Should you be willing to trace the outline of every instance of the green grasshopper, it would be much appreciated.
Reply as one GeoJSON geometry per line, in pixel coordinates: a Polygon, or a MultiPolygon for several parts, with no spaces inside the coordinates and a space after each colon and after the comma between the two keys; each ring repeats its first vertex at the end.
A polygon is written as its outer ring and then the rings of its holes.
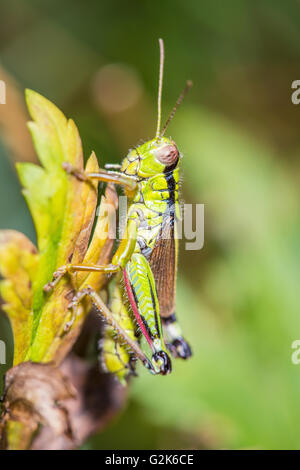
{"type": "Polygon", "coordinates": [[[167,348],[174,357],[185,359],[191,356],[191,349],[183,337],[182,332],[175,315],[175,291],[178,245],[176,223],[180,218],[180,206],[178,197],[180,165],[181,156],[174,141],[163,136],[183,98],[191,86],[191,82],[187,82],[185,89],[179,97],[164,126],[161,131],[161,105],[164,59],[164,44],[160,38],[160,57],[157,130],[155,138],[131,150],[120,165],[106,165],[106,169],[96,173],[87,173],[65,164],[64,168],[70,174],[84,181],[97,180],[122,186],[129,201],[125,232],[111,263],[107,265],[97,265],[67,264],[61,267],[54,273],[52,281],[44,287],[46,291],[50,291],[63,275],[80,271],[116,274],[109,308],[103,301],[100,295],[90,288],[85,289],[77,293],[70,307],[75,309],[84,296],[89,296],[108,324],[108,330],[102,343],[103,359],[106,369],[116,374],[122,383],[133,369],[131,358],[131,354],[140,359],[153,374],[167,374],[171,372],[171,363],[167,348]],[[135,322],[151,349],[152,355],[151,360],[138,342],[135,322]],[[129,302],[124,301],[124,292],[129,302]]]}

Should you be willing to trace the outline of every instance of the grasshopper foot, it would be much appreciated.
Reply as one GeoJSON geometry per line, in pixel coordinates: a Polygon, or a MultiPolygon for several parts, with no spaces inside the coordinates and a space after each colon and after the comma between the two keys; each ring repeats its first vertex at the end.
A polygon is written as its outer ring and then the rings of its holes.
{"type": "Polygon", "coordinates": [[[52,281],[51,281],[45,285],[43,289],[45,293],[50,293],[54,288],[60,280],[68,271],[68,267],[66,266],[62,266],[55,272],[54,272],[52,281]]]}
{"type": "Polygon", "coordinates": [[[63,168],[67,173],[72,175],[76,177],[78,180],[83,181],[87,181],[88,179],[88,178],[85,173],[85,172],[72,166],[69,162],[63,162],[62,166],[63,168]]]}
{"type": "Polygon", "coordinates": [[[76,319],[78,311],[78,307],[80,302],[84,297],[90,293],[90,288],[87,288],[80,291],[73,297],[72,301],[68,304],[68,309],[72,311],[72,315],[69,321],[64,325],[63,334],[63,335],[67,333],[70,330],[74,323],[76,319]]]}
{"type": "Polygon", "coordinates": [[[161,375],[165,375],[169,374],[172,370],[171,360],[170,359],[167,353],[163,351],[159,351],[155,353],[154,353],[152,357],[152,359],[153,363],[157,366],[161,375]]]}

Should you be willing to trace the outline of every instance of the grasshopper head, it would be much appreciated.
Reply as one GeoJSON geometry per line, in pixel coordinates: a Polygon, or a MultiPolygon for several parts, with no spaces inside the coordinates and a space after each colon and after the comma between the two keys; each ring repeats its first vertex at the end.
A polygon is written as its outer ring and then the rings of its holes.
{"type": "Polygon", "coordinates": [[[151,140],[143,144],[131,151],[124,161],[121,171],[124,171],[124,173],[134,175],[140,178],[147,178],[167,171],[168,167],[174,169],[177,165],[179,161],[180,155],[176,145],[173,141],[165,137],[151,140]]]}
{"type": "Polygon", "coordinates": [[[140,146],[137,150],[140,155],[140,162],[138,170],[138,176],[142,178],[156,175],[157,174],[165,172],[169,167],[175,168],[179,161],[179,152],[175,143],[171,140],[165,137],[151,140],[140,146]]]}

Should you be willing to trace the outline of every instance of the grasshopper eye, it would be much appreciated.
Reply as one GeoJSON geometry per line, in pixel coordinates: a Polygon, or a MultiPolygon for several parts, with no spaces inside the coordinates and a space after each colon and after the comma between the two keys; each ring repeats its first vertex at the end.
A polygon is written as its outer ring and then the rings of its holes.
{"type": "Polygon", "coordinates": [[[158,160],[163,164],[167,166],[169,166],[173,164],[178,160],[179,154],[177,147],[174,145],[166,145],[156,150],[155,155],[158,160]]]}

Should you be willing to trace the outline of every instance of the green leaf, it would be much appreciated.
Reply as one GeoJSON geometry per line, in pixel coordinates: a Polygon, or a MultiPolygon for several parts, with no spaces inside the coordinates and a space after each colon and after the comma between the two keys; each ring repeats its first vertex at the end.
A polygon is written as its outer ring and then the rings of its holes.
{"type": "MultiPolygon", "coordinates": [[[[53,278],[53,274],[59,267],[68,263],[108,263],[114,241],[110,234],[110,229],[114,222],[117,199],[114,188],[108,185],[92,239],[91,234],[95,219],[97,200],[97,183],[86,182],[66,173],[62,163],[67,162],[79,170],[84,170],[82,145],[77,128],[72,120],[67,120],[60,110],[52,103],[34,91],[27,90],[26,97],[29,110],[33,121],[28,124],[42,166],[26,163],[17,164],[17,168],[24,195],[32,215],[37,235],[37,249],[21,233],[10,231],[0,232],[0,271],[4,279],[0,286],[0,293],[4,303],[4,309],[12,322],[15,346],[14,365],[26,361],[59,363],[69,351],[79,334],[83,321],[89,310],[91,304],[87,301],[79,306],[75,320],[69,332],[65,334],[64,327],[71,318],[72,313],[68,307],[76,291],[88,284],[99,291],[107,281],[107,277],[103,275],[81,273],[63,277],[50,294],[44,292],[44,286],[53,278]]],[[[92,152],[85,169],[91,173],[99,170],[96,155],[92,152]]]]}
{"type": "MultiPolygon", "coordinates": [[[[33,281],[33,299],[32,303],[33,320],[30,344],[25,359],[35,361],[61,361],[71,347],[77,336],[87,309],[80,307],[77,317],[72,329],[65,337],[62,335],[64,326],[70,318],[69,304],[77,287],[76,277],[65,276],[50,295],[43,292],[43,286],[51,280],[58,267],[72,261],[82,262],[86,253],[94,220],[97,201],[97,185],[80,181],[75,177],[68,175],[62,167],[63,162],[67,162],[79,169],[83,170],[83,153],[80,137],[76,126],[72,120],[67,120],[60,110],[52,103],[34,91],[27,90],[26,95],[27,105],[33,121],[28,124],[42,167],[26,163],[18,164],[17,169],[23,188],[23,192],[32,215],[37,234],[39,261],[33,281]]],[[[87,163],[88,171],[98,171],[97,157],[93,153],[87,163]]]]}
{"type": "MultiPolygon", "coordinates": [[[[78,131],[73,121],[69,120],[49,101],[33,91],[26,91],[28,108],[33,119],[29,126],[42,167],[27,163],[16,165],[26,199],[36,228],[38,250],[23,234],[13,231],[0,231],[0,273],[3,279],[0,283],[0,294],[3,308],[11,322],[14,339],[14,368],[10,369],[12,376],[6,375],[5,397],[9,404],[4,404],[4,408],[12,412],[11,416],[3,418],[0,434],[5,430],[8,449],[27,448],[42,419],[44,425],[52,416],[56,425],[61,414],[64,422],[66,417],[58,405],[54,414],[56,402],[61,400],[61,394],[56,394],[46,403],[44,399],[49,391],[46,387],[39,396],[33,393],[32,386],[28,383],[27,397],[24,379],[19,368],[25,366],[27,384],[31,368],[49,362],[55,366],[61,362],[72,347],[80,332],[83,322],[91,307],[91,301],[81,302],[76,311],[76,316],[69,329],[65,332],[65,326],[74,314],[68,307],[77,291],[88,284],[99,291],[107,281],[107,276],[82,273],[63,276],[51,292],[44,292],[44,286],[53,279],[53,274],[59,267],[68,263],[109,263],[114,240],[111,234],[118,200],[114,187],[109,185],[101,201],[100,214],[95,225],[94,235],[91,237],[95,219],[98,196],[96,183],[81,180],[63,170],[63,163],[67,162],[77,169],[92,172],[99,171],[96,155],[92,153],[84,169],[82,146],[78,131]],[[19,380],[14,387],[13,380],[14,374],[19,380]],[[12,409],[13,403],[17,404],[18,411],[12,409]]],[[[32,370],[34,384],[38,383],[38,375],[32,370]]],[[[49,369],[45,375],[53,381],[49,369]]],[[[61,373],[54,366],[55,375],[61,373]]],[[[41,384],[47,383],[42,376],[41,384]]],[[[57,383],[61,385],[60,376],[57,383]]]]}

